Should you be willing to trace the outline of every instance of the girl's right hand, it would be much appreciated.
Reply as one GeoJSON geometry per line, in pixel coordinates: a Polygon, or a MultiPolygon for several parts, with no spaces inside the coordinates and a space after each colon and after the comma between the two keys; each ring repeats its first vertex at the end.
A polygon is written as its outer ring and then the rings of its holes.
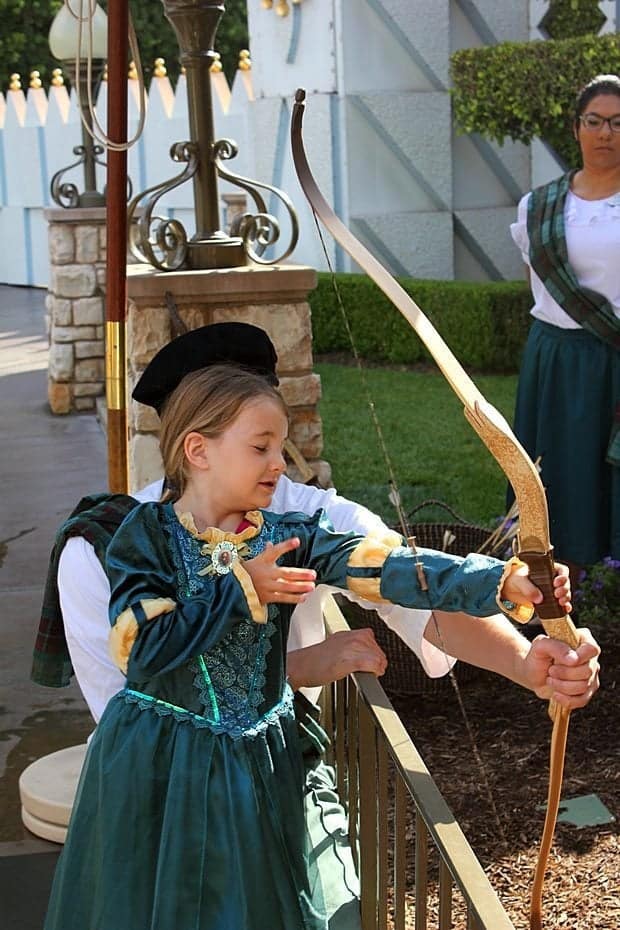
{"type": "Polygon", "coordinates": [[[316,572],[310,569],[278,566],[277,560],[284,554],[297,548],[301,542],[298,538],[293,537],[275,545],[268,543],[266,549],[253,559],[244,561],[243,565],[250,576],[255,590],[261,604],[276,603],[297,604],[303,602],[315,588],[316,572]]]}
{"type": "MultiPolygon", "coordinates": [[[[516,567],[512,571],[505,579],[502,590],[502,597],[517,604],[534,605],[541,603],[543,599],[543,593],[528,578],[529,567],[523,563],[516,567]]],[[[568,567],[560,563],[554,563],[553,594],[567,614],[572,610],[571,593],[568,567]]]]}

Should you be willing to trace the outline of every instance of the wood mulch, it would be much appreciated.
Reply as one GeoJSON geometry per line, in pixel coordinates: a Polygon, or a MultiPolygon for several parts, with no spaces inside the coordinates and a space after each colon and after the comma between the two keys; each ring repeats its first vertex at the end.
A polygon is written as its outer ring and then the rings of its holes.
{"type": "MultiPolygon", "coordinates": [[[[439,693],[405,698],[392,695],[393,703],[500,898],[517,930],[527,930],[530,888],[543,824],[548,780],[548,763],[551,726],[544,703],[528,692],[496,675],[480,671],[474,679],[459,686],[476,749],[472,745],[453,687],[448,685],[439,693]]],[[[618,623],[612,622],[608,628],[594,632],[602,648],[600,690],[588,707],[571,714],[562,796],[563,800],[595,793],[616,819],[612,824],[580,827],[558,823],[543,895],[544,930],[617,930],[620,926],[620,768],[618,702],[620,694],[620,648],[618,623]]],[[[467,922],[456,914],[455,930],[464,930],[467,922]]]]}

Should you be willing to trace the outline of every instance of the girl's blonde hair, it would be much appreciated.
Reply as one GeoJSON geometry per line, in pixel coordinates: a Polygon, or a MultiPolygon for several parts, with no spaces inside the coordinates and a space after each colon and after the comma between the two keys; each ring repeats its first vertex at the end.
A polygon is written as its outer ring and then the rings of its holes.
{"type": "Polygon", "coordinates": [[[164,499],[176,498],[182,495],[187,483],[188,473],[184,450],[184,440],[189,433],[196,432],[211,438],[219,436],[236,418],[246,404],[261,397],[273,400],[287,417],[286,405],[277,390],[259,375],[239,367],[226,364],[212,366],[187,374],[166,401],[161,414],[160,447],[163,460],[167,490],[164,499]]]}

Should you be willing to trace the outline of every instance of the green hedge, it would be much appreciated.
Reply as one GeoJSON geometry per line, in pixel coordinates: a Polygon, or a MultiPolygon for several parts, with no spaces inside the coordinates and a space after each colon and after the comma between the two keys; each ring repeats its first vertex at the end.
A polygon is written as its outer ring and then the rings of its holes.
{"type": "MultiPolygon", "coordinates": [[[[462,364],[473,370],[489,372],[518,372],[523,345],[529,328],[531,300],[529,288],[524,282],[475,283],[470,282],[418,280],[400,278],[399,282],[433,323],[462,364]]],[[[407,321],[368,277],[358,274],[336,274],[335,278],[353,335],[357,351],[365,360],[395,364],[411,364],[428,360],[430,355],[407,321]]],[[[309,297],[312,311],[313,345],[316,354],[352,351],[330,273],[320,273],[317,288],[309,297]]]]}
{"type": "Polygon", "coordinates": [[[608,34],[600,37],[591,35],[556,41],[537,41],[525,43],[504,43],[491,47],[463,49],[451,55],[453,113],[458,129],[466,134],[475,132],[487,138],[501,143],[507,138],[529,144],[534,137],[541,138],[551,145],[569,166],[579,166],[579,149],[572,135],[572,122],[576,94],[581,87],[599,73],[620,73],[620,35],[608,34]]]}

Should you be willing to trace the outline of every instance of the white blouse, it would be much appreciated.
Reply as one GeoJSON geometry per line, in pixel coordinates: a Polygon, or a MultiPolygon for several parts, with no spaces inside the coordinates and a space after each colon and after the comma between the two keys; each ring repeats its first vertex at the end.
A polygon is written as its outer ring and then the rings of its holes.
{"type": "MultiPolygon", "coordinates": [[[[589,201],[581,198],[569,190],[565,207],[565,229],[568,258],[580,284],[605,296],[613,307],[616,316],[620,318],[620,192],[602,200],[589,201]]],[[[530,270],[531,288],[535,304],[530,312],[536,318],[561,328],[574,329],[581,328],[552,298],[530,265],[527,226],[528,193],[519,201],[517,222],[511,225],[510,229],[513,239],[520,250],[524,261],[530,270]]]]}

